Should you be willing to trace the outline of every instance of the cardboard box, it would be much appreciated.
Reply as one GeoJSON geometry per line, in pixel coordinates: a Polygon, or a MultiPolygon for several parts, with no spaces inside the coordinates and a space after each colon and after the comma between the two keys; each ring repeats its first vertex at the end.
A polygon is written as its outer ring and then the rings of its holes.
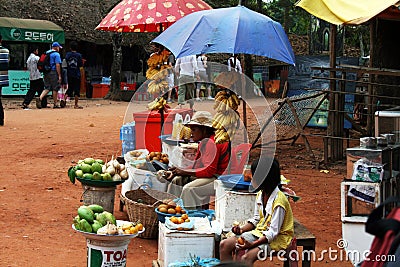
{"type": "Polygon", "coordinates": [[[185,262],[191,259],[191,257],[210,258],[214,257],[215,235],[212,231],[208,218],[194,217],[190,217],[191,220],[195,220],[195,229],[190,231],[181,231],[171,230],[165,227],[165,224],[159,223],[158,253],[158,259],[165,267],[174,262],[185,262]]]}
{"type": "Polygon", "coordinates": [[[229,190],[221,181],[217,180],[214,183],[214,187],[216,191],[215,204],[215,213],[216,219],[220,224],[224,232],[225,231],[229,231],[232,227],[234,221],[244,222],[253,217],[254,213],[254,204],[256,197],[256,193],[252,193],[233,191],[229,190]]]}

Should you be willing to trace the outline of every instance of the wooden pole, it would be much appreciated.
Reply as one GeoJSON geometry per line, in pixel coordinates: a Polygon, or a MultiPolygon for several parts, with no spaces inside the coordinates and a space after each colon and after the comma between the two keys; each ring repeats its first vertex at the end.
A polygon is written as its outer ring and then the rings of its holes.
{"type": "MultiPolygon", "coordinates": [[[[372,84],[368,84],[368,88],[367,107],[367,126],[366,124],[367,132],[368,136],[374,136],[374,114],[375,110],[373,106],[374,100],[375,98],[371,97],[371,95],[375,95],[374,88],[375,88],[372,84]]],[[[376,40],[376,19],[371,19],[370,22],[370,54],[369,67],[373,67],[374,65],[375,53],[376,53],[374,44],[373,40],[376,40]]],[[[375,76],[370,74],[369,78],[369,82],[375,82],[373,78],[375,76]]]]}
{"type": "MultiPolygon", "coordinates": [[[[327,134],[328,138],[334,134],[334,127],[336,120],[335,118],[337,113],[331,110],[335,110],[335,94],[332,92],[336,91],[336,85],[335,81],[330,80],[330,89],[331,93],[329,97],[329,108],[328,117],[327,134]]],[[[336,35],[337,29],[336,25],[331,24],[330,29],[330,68],[336,68],[336,35]]],[[[337,155],[335,147],[336,147],[337,141],[335,138],[330,138],[328,143],[330,147],[330,156],[331,160],[335,161],[337,155]]],[[[337,72],[332,70],[329,74],[330,78],[335,78],[337,72]]],[[[328,162],[329,159],[324,158],[324,162],[328,162]]],[[[328,155],[325,152],[324,155],[328,155]]]]}

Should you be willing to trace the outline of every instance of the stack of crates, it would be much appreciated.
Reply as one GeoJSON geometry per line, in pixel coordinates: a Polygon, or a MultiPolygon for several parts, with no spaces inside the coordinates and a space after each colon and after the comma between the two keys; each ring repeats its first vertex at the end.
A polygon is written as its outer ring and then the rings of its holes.
{"type": "Polygon", "coordinates": [[[134,150],[135,150],[136,145],[135,140],[135,122],[129,122],[131,123],[124,124],[120,129],[120,139],[122,142],[122,156],[123,156],[128,152],[134,150]]]}

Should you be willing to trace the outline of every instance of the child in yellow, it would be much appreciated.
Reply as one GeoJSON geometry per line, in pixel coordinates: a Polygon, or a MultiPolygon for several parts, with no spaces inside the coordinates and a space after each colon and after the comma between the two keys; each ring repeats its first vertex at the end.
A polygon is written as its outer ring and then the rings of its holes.
{"type": "Polygon", "coordinates": [[[233,225],[232,232],[240,236],[244,240],[244,244],[239,244],[236,237],[231,237],[220,242],[220,261],[231,261],[236,250],[245,250],[245,254],[238,260],[244,261],[248,266],[252,266],[255,261],[259,259],[264,259],[269,255],[280,250],[285,250],[290,244],[294,236],[294,225],[293,214],[287,197],[280,190],[280,173],[279,164],[277,160],[270,158],[261,158],[252,162],[251,169],[253,176],[252,181],[252,185],[258,193],[256,197],[255,206],[255,212],[253,218],[249,219],[247,223],[241,227],[233,225]],[[271,166],[269,171],[264,168],[271,166]]]}

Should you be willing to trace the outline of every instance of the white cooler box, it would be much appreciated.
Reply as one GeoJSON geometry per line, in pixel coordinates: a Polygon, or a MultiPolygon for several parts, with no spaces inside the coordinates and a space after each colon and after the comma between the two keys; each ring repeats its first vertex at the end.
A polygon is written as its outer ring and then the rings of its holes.
{"type": "Polygon", "coordinates": [[[153,172],[136,168],[126,163],[126,167],[128,171],[129,176],[128,180],[123,183],[122,182],[121,194],[125,196],[126,191],[134,190],[138,189],[140,185],[143,185],[147,175],[150,177],[151,182],[152,186],[151,188],[159,191],[166,192],[168,183],[163,183],[158,180],[153,172]]]}
{"type": "Polygon", "coordinates": [[[184,262],[189,261],[191,257],[210,258],[214,257],[215,234],[214,233],[207,218],[195,217],[190,217],[191,220],[195,219],[195,229],[190,231],[183,231],[171,230],[165,227],[165,224],[159,223],[158,253],[158,259],[163,266],[166,267],[171,263],[176,262],[184,262]]]}
{"type": "Polygon", "coordinates": [[[215,179],[214,183],[214,187],[216,191],[215,204],[215,213],[216,219],[220,224],[224,232],[225,231],[230,231],[232,227],[233,222],[236,221],[243,222],[254,216],[254,208],[256,196],[256,193],[249,193],[233,191],[226,187],[224,185],[221,181],[215,179]]]}

